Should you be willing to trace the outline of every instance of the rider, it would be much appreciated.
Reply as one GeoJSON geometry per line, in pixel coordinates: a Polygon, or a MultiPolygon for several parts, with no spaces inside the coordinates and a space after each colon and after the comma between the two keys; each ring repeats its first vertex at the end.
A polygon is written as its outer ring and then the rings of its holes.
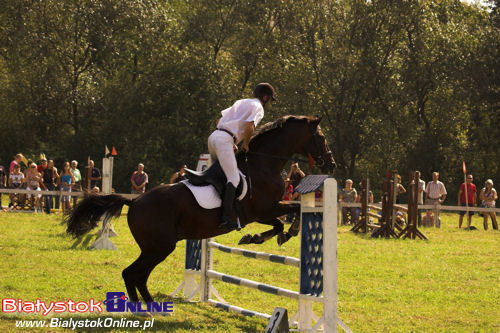
{"type": "Polygon", "coordinates": [[[237,150],[236,144],[243,141],[241,149],[246,152],[249,150],[249,142],[256,127],[262,119],[264,115],[264,108],[271,103],[274,98],[275,92],[273,87],[268,83],[260,83],[255,86],[253,94],[255,98],[238,100],[230,107],[221,112],[222,116],[218,121],[216,130],[208,137],[208,146],[212,161],[219,160],[222,169],[226,175],[227,181],[223,197],[222,208],[223,213],[222,217],[222,221],[219,227],[232,230],[238,227],[237,223],[232,220],[232,210],[236,192],[240,179],[234,152],[237,150]]]}

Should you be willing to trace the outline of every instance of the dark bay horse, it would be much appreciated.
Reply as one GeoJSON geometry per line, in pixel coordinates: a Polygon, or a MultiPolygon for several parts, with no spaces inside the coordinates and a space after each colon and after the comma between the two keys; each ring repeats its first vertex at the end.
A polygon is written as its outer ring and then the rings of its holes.
{"type": "MultiPolygon", "coordinates": [[[[221,209],[206,210],[200,207],[189,189],[183,183],[173,185],[165,185],[156,187],[133,200],[117,195],[90,195],[80,202],[67,220],[67,232],[75,237],[81,236],[95,227],[101,217],[108,218],[119,215],[124,204],[130,206],[127,217],[130,230],[141,250],[140,256],[127,268],[122,273],[130,300],[134,303],[138,301],[137,289],[146,303],[154,301],[147,288],[147,281],[152,270],[174,250],[178,241],[185,239],[204,239],[230,232],[218,228],[221,218],[221,209]]],[[[283,231],[283,224],[277,217],[300,211],[300,205],[280,202],[285,188],[281,173],[287,161],[296,153],[313,160],[324,173],[333,171],[335,163],[319,125],[321,118],[291,116],[287,116],[265,125],[255,134],[250,143],[250,152],[246,154],[240,152],[237,156],[238,166],[250,179],[251,185],[243,201],[244,208],[248,220],[266,224],[273,225],[273,229],[265,233],[267,239],[283,231]]]]}

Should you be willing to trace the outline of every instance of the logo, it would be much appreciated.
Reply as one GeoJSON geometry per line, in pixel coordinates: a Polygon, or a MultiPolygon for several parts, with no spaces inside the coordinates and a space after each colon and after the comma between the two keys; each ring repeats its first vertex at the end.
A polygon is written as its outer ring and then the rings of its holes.
{"type": "Polygon", "coordinates": [[[106,312],[133,312],[131,313],[140,312],[163,312],[161,313],[173,312],[173,302],[147,302],[145,305],[140,302],[129,302],[124,292],[107,292],[106,297],[107,299],[103,302],[106,307],[106,312]]]}

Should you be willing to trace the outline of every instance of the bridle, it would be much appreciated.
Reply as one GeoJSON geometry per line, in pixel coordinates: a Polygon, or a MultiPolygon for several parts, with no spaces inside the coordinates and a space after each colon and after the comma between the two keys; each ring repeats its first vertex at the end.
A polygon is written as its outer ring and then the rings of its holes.
{"type": "MultiPolygon", "coordinates": [[[[321,153],[316,156],[312,156],[309,152],[308,155],[309,159],[308,162],[310,167],[310,169],[315,162],[316,166],[320,168],[324,167],[324,166],[327,160],[328,161],[332,160],[333,156],[332,150],[328,150],[328,151],[321,153]]],[[[313,128],[309,125],[310,130],[312,138],[316,151],[320,152],[322,151],[321,147],[322,146],[318,144],[316,137],[316,133],[318,132],[319,128],[320,127],[313,128]]]]}

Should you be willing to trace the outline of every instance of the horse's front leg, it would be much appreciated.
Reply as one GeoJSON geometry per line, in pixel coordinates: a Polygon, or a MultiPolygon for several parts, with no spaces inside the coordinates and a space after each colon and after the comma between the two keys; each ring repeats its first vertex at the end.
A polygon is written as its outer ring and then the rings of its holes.
{"type": "MultiPolygon", "coordinates": [[[[272,217],[258,222],[260,223],[273,226],[273,229],[253,235],[247,234],[241,238],[238,244],[251,244],[249,243],[261,244],[275,236],[278,235],[278,244],[280,245],[289,240],[292,235],[294,236],[299,232],[297,231],[294,235],[291,231],[294,226],[295,222],[293,223],[288,232],[284,232],[284,223],[277,217],[289,214],[295,214],[300,212],[300,204],[284,202],[278,202],[266,215],[272,217]]],[[[294,227],[298,227],[298,225],[294,227]]]]}

